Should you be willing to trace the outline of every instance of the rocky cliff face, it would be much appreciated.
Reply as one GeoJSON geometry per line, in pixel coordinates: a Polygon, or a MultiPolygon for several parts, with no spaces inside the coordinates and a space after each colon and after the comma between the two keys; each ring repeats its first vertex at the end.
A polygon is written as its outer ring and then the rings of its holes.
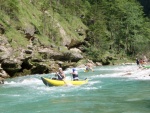
{"type": "MultiPolygon", "coordinates": [[[[83,23],[81,20],[80,14],[76,15],[76,16],[71,14],[69,10],[67,13],[64,6],[65,13],[64,11],[63,14],[53,10],[53,7],[47,7],[44,10],[40,1],[36,4],[26,1],[17,1],[18,4],[14,4],[14,7],[8,6],[10,8],[15,8],[14,10],[10,11],[5,10],[5,3],[0,14],[4,16],[0,20],[0,61],[1,67],[3,71],[3,75],[13,77],[17,76],[35,74],[40,74],[54,72],[60,67],[64,69],[86,63],[85,59],[86,59],[83,53],[85,51],[83,45],[85,45],[86,32],[88,28],[83,23]],[[84,63],[79,63],[83,60],[84,63]]],[[[7,4],[12,1],[6,1],[7,4]]],[[[4,76],[0,77],[5,78],[4,76]]],[[[52,5],[55,6],[55,4],[52,5]]]]}
{"type": "MultiPolygon", "coordinates": [[[[64,70],[65,69],[72,66],[76,66],[77,62],[83,59],[84,58],[83,54],[81,50],[79,50],[80,47],[83,43],[86,36],[85,33],[86,29],[83,29],[86,27],[82,27],[82,29],[80,29],[82,25],[76,28],[76,30],[72,30],[73,33],[69,35],[58,20],[57,19],[53,20],[53,25],[56,27],[53,27],[54,31],[57,30],[57,34],[60,34],[58,35],[51,35],[46,33],[49,33],[44,31],[40,31],[39,25],[43,23],[35,24],[30,24],[34,22],[24,21],[21,20],[25,17],[20,17],[19,20],[4,20],[7,22],[5,23],[0,23],[0,60],[1,68],[11,77],[30,74],[38,74],[54,72],[61,66],[64,70]],[[50,40],[48,40],[44,39],[44,35],[48,38],[48,36],[50,40]],[[17,25],[16,21],[21,22],[23,23],[18,25],[17,25]],[[39,35],[43,36],[40,40],[39,35]],[[44,41],[49,44],[46,44],[42,42],[44,40],[44,41]],[[6,23],[9,24],[9,26],[6,26],[6,23]],[[8,32],[10,28],[12,31],[8,32]],[[44,33],[40,35],[40,32],[44,33]],[[24,46],[21,45],[22,42],[24,46]],[[82,34],[82,38],[80,37],[82,34]],[[7,34],[10,33],[9,35],[7,34]]],[[[46,11],[45,10],[44,15],[48,18],[49,18],[50,12],[46,11]]],[[[26,12],[29,9],[25,9],[26,12]]],[[[36,10],[36,11],[41,13],[40,11],[36,10]]],[[[24,5],[22,8],[26,5],[24,3],[24,5]]],[[[52,25],[50,24],[50,22],[48,26],[52,25]]],[[[52,31],[48,31],[51,33],[52,33],[52,31]]],[[[31,12],[29,13],[33,13],[35,12],[31,12]]],[[[38,22],[38,20],[39,16],[37,20],[38,22]]]]}
{"type": "Polygon", "coordinates": [[[25,48],[18,48],[16,49],[12,48],[7,39],[8,38],[2,35],[0,37],[1,44],[0,47],[0,63],[3,70],[11,77],[29,74],[37,74],[48,73],[56,71],[60,66],[64,69],[69,67],[71,66],[75,66],[76,62],[84,58],[81,51],[79,49],[75,48],[70,50],[64,46],[56,48],[57,47],[45,47],[41,45],[33,45],[32,43],[25,48]],[[61,49],[65,48],[65,51],[61,49]]]}

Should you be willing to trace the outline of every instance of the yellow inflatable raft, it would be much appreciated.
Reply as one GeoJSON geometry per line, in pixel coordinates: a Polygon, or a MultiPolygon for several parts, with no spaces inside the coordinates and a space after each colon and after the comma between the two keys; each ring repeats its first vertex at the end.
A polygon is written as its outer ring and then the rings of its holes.
{"type": "Polygon", "coordinates": [[[43,82],[46,86],[61,86],[70,84],[71,85],[82,85],[87,83],[88,81],[88,79],[75,81],[63,80],[55,80],[43,77],[41,77],[41,78],[43,82]]]}

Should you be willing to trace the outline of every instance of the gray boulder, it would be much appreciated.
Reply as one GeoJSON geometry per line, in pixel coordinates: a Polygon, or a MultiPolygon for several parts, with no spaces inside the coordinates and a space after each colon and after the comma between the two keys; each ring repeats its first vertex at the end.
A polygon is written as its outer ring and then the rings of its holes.
{"type": "Polygon", "coordinates": [[[21,61],[17,59],[12,59],[14,60],[9,59],[5,59],[2,63],[1,65],[4,70],[11,76],[12,76],[17,72],[20,70],[21,70],[22,61],[21,61]]]}

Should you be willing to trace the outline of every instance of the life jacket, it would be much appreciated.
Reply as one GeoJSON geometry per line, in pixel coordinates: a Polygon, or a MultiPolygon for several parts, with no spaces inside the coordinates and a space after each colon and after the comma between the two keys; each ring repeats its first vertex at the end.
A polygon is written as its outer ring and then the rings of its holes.
{"type": "Polygon", "coordinates": [[[78,80],[79,79],[78,76],[78,72],[76,70],[72,72],[75,73],[71,75],[73,75],[73,80],[78,80]]]}
{"type": "Polygon", "coordinates": [[[137,58],[136,62],[138,66],[139,64],[139,60],[137,58]]]}
{"type": "Polygon", "coordinates": [[[64,76],[61,75],[64,74],[59,72],[57,75],[58,75],[58,80],[60,80],[64,79],[64,76]]]}

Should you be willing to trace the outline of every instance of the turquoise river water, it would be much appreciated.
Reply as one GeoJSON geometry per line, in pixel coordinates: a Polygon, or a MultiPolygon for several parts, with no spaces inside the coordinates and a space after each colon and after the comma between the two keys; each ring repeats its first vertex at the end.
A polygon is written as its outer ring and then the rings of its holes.
{"type": "MultiPolygon", "coordinates": [[[[15,78],[6,80],[4,85],[0,85],[0,113],[150,113],[150,79],[139,79],[136,77],[124,76],[124,74],[128,69],[133,70],[137,67],[134,65],[130,66],[108,66],[98,67],[94,68],[95,72],[84,72],[82,68],[78,69],[80,79],[88,78],[89,80],[88,84],[83,85],[79,86],[70,86],[52,87],[48,87],[44,85],[40,78],[41,76],[50,77],[54,76],[54,74],[32,75],[28,76],[20,77],[15,78]]],[[[67,79],[71,78],[70,72],[71,68],[65,71],[67,79]]],[[[141,73],[136,73],[136,76],[141,76],[141,73]]]]}

